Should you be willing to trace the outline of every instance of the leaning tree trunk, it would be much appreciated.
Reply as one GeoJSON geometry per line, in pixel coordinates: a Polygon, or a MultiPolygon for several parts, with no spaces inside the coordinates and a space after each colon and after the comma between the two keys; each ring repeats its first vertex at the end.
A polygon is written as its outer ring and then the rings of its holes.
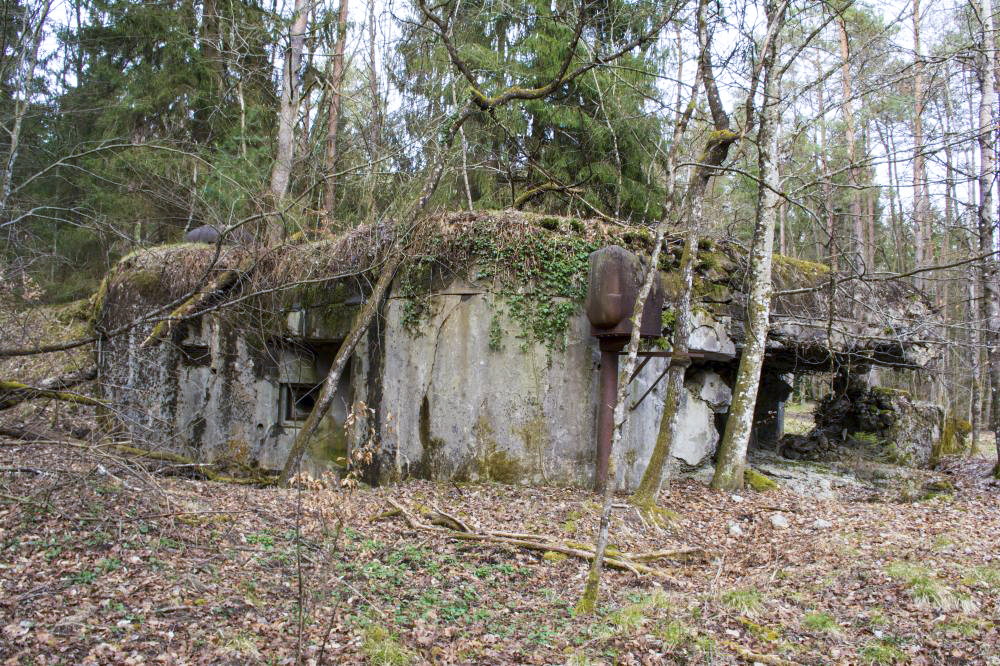
{"type": "MultiPolygon", "coordinates": [[[[671,365],[668,371],[667,390],[657,440],[639,486],[631,499],[632,503],[646,510],[652,508],[663,481],[666,462],[669,458],[685,373],[688,363],[689,324],[691,316],[691,297],[700,231],[703,221],[704,194],[713,171],[708,161],[714,160],[714,166],[719,166],[728,154],[728,147],[736,138],[731,133],[722,135],[717,140],[726,141],[725,145],[715,151],[710,143],[706,148],[702,164],[691,177],[686,200],[691,212],[681,263],[683,285],[674,324],[671,365]]],[[[696,104],[699,85],[703,80],[707,88],[714,86],[714,76],[703,76],[711,67],[708,49],[707,35],[704,31],[698,34],[702,40],[698,71],[692,90],[692,99],[681,114],[675,127],[667,160],[666,179],[668,214],[660,224],[665,232],[669,217],[669,211],[674,203],[675,164],[678,149],[696,104]]],[[[721,107],[717,111],[717,130],[728,130],[728,116],[721,107]]],[[[678,91],[678,105],[682,99],[678,91]]],[[[719,100],[717,94],[710,99],[719,100]]]]}
{"type": "Polygon", "coordinates": [[[686,236],[681,265],[683,287],[681,297],[677,307],[671,346],[672,351],[667,378],[667,389],[664,401],[664,408],[654,448],[640,483],[630,500],[638,507],[648,510],[654,505],[663,483],[676,429],[686,371],[690,363],[688,358],[694,269],[696,262],[699,238],[697,230],[703,214],[704,198],[700,195],[690,201],[693,224],[686,236]]]}
{"type": "MultiPolygon", "coordinates": [[[[776,39],[767,46],[762,64],[764,80],[764,106],[758,128],[759,171],[762,182],[759,191],[750,267],[751,289],[747,306],[747,333],[724,436],[719,448],[717,463],[711,486],[716,489],[731,490],[742,488],[747,447],[750,438],[769,321],[771,290],[771,272],[774,232],[780,198],[778,193],[780,186],[777,167],[778,147],[777,127],[780,119],[781,101],[778,97],[780,72],[776,65],[776,39]]],[[[767,12],[779,31],[783,23],[785,4],[775,10],[774,4],[768,3],[767,12]]]]}
{"type": "Polygon", "coordinates": [[[298,465],[309,441],[333,402],[340,377],[361,338],[365,336],[371,323],[379,309],[391,282],[404,257],[401,247],[396,246],[381,270],[380,275],[371,295],[357,315],[346,339],[342,342],[334,359],[315,405],[297,435],[279,478],[279,485],[287,485],[298,465]]]}
{"type": "MultiPolygon", "coordinates": [[[[604,485],[602,511],[595,551],[582,597],[575,608],[579,614],[589,614],[595,610],[598,597],[601,573],[608,542],[615,472],[615,464],[613,458],[609,461],[608,478],[604,485]]],[[[626,361],[621,372],[621,378],[629,378],[633,373],[637,363],[640,338],[640,323],[645,303],[651,291],[654,280],[659,278],[658,264],[667,225],[663,222],[657,227],[650,264],[636,300],[630,320],[632,330],[627,349],[626,361]]],[[[625,421],[625,407],[629,383],[620,379],[614,413],[611,451],[619,447],[625,421]]]]}

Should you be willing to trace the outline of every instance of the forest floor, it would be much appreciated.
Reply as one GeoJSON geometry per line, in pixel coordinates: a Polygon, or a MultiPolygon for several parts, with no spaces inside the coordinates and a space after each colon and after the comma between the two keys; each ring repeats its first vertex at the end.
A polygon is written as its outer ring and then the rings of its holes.
{"type": "MultiPolygon", "coordinates": [[[[552,551],[463,539],[459,534],[410,526],[393,504],[416,516],[431,510],[450,514],[475,529],[538,534],[581,550],[594,540],[600,511],[598,497],[582,490],[411,481],[381,488],[259,488],[184,478],[184,466],[146,463],[82,439],[92,426],[84,411],[33,403],[0,413],[6,425],[33,425],[53,435],[48,442],[0,439],[0,664],[410,664],[566,664],[755,663],[768,664],[1000,664],[1000,488],[990,477],[991,455],[949,460],[932,473],[857,462],[826,471],[820,466],[788,462],[787,473],[798,478],[766,492],[714,492],[700,479],[677,480],[660,496],[661,524],[645,519],[621,497],[613,514],[612,544],[622,554],[694,548],[693,553],[652,561],[656,573],[604,572],[598,612],[586,616],[574,613],[587,571],[587,561],[552,551]]],[[[0,372],[45,377],[52,368],[0,366],[0,372]]],[[[759,468],[781,471],[771,459],[759,468]]],[[[61,362],[82,363],[79,352],[61,362]]]]}
{"type": "Polygon", "coordinates": [[[576,490],[412,481],[374,490],[253,488],[150,474],[139,462],[76,441],[52,444],[0,441],[0,664],[227,663],[445,663],[624,664],[757,662],[775,664],[1000,663],[1000,490],[988,477],[990,462],[982,458],[950,461],[935,478],[949,481],[931,492],[913,472],[879,489],[851,484],[822,500],[779,489],[731,496],[691,479],[676,482],[660,499],[673,518],[665,528],[648,523],[622,499],[614,513],[611,542],[622,553],[696,547],[703,553],[653,563],[664,577],[612,571],[603,574],[599,612],[585,617],[574,614],[588,565],[581,559],[494,543],[478,543],[413,528],[391,510],[390,500],[416,514],[431,506],[478,528],[548,535],[571,545],[593,541],[600,507],[593,494],[576,490]],[[772,524],[776,513],[787,519],[787,528],[772,524]]]}

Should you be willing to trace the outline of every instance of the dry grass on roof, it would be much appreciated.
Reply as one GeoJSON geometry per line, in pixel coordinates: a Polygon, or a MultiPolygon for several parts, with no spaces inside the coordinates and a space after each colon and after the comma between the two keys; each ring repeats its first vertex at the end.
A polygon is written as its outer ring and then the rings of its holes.
{"type": "Polygon", "coordinates": [[[216,258],[216,246],[193,243],[185,243],[140,249],[124,257],[105,277],[94,299],[95,312],[99,320],[107,314],[109,309],[118,309],[142,303],[167,303],[188,295],[200,282],[208,282],[220,271],[238,265],[245,252],[235,247],[222,247],[216,258]]]}
{"type": "MultiPolygon", "coordinates": [[[[428,262],[460,272],[476,267],[487,268],[492,277],[509,281],[536,276],[543,260],[530,249],[541,247],[551,255],[579,253],[581,243],[594,247],[616,244],[640,254],[648,254],[654,236],[648,228],[611,226],[600,221],[511,211],[477,211],[430,214],[408,229],[400,229],[390,222],[360,226],[341,234],[272,247],[223,246],[217,255],[215,245],[189,243],[142,249],[124,257],[106,279],[100,302],[108,295],[114,306],[170,302],[190,292],[207,276],[207,283],[222,270],[236,269],[245,273],[252,290],[278,289],[304,283],[331,280],[376,270],[401,233],[405,252],[412,260],[428,262]]],[[[829,281],[829,268],[816,262],[775,256],[773,278],[776,291],[819,286],[819,290],[777,297],[775,305],[778,312],[828,312],[830,298],[824,288],[829,281]]],[[[699,279],[725,285],[734,292],[744,292],[745,247],[718,239],[699,251],[699,279]]],[[[850,312],[848,300],[863,290],[875,302],[890,303],[915,297],[910,285],[883,282],[838,290],[836,309],[850,312]]],[[[667,241],[670,246],[660,261],[664,269],[679,267],[681,236],[672,234],[667,241]]]]}

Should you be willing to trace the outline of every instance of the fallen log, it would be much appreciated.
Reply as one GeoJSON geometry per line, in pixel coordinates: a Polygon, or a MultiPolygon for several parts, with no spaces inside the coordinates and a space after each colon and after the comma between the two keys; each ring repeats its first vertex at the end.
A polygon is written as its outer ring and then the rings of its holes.
{"type": "MultiPolygon", "coordinates": [[[[400,515],[408,527],[415,530],[437,534],[452,539],[509,545],[541,552],[553,552],[591,562],[595,556],[595,552],[587,547],[579,544],[568,544],[548,535],[515,533],[484,530],[474,530],[466,523],[437,509],[427,510],[421,517],[430,522],[423,522],[392,498],[385,498],[393,510],[380,514],[380,518],[400,515]]],[[[675,580],[665,571],[643,563],[671,557],[684,557],[705,552],[699,548],[683,548],[669,551],[665,550],[633,555],[619,552],[605,557],[605,563],[612,568],[629,571],[637,575],[649,575],[671,582],[675,580]]]]}

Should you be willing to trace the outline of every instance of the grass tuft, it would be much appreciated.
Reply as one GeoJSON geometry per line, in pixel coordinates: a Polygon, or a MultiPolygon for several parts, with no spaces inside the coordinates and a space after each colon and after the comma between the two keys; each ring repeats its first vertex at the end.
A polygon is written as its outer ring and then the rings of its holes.
{"type": "Polygon", "coordinates": [[[802,625],[809,630],[832,634],[840,632],[841,628],[839,624],[830,614],[823,612],[811,612],[804,616],[802,621],[802,625]]]}
{"type": "Polygon", "coordinates": [[[368,660],[374,666],[406,666],[415,660],[415,655],[399,641],[397,637],[382,627],[372,626],[365,630],[363,638],[362,649],[368,660]]]}
{"type": "Polygon", "coordinates": [[[623,607],[610,615],[609,620],[616,628],[619,633],[628,633],[638,630],[647,622],[651,611],[668,609],[672,606],[669,597],[661,590],[655,590],[648,595],[639,597],[635,602],[623,607]]]}
{"type": "Polygon", "coordinates": [[[683,643],[687,643],[692,633],[691,629],[682,622],[674,620],[667,623],[656,630],[654,635],[662,641],[665,647],[671,648],[679,646],[683,643]]]}
{"type": "Polygon", "coordinates": [[[887,575],[904,583],[910,596],[918,606],[938,609],[947,611],[960,610],[967,612],[974,612],[977,606],[973,600],[967,596],[955,592],[937,578],[929,568],[911,563],[897,561],[889,564],[885,570],[887,575]]]}
{"type": "Polygon", "coordinates": [[[890,642],[882,640],[868,642],[860,651],[860,654],[865,663],[876,665],[887,665],[901,663],[904,659],[904,653],[897,647],[890,642]]]}
{"type": "Polygon", "coordinates": [[[738,588],[728,590],[721,595],[721,602],[727,608],[738,611],[740,613],[749,617],[753,617],[759,614],[763,608],[763,598],[760,592],[755,588],[738,588]]]}

